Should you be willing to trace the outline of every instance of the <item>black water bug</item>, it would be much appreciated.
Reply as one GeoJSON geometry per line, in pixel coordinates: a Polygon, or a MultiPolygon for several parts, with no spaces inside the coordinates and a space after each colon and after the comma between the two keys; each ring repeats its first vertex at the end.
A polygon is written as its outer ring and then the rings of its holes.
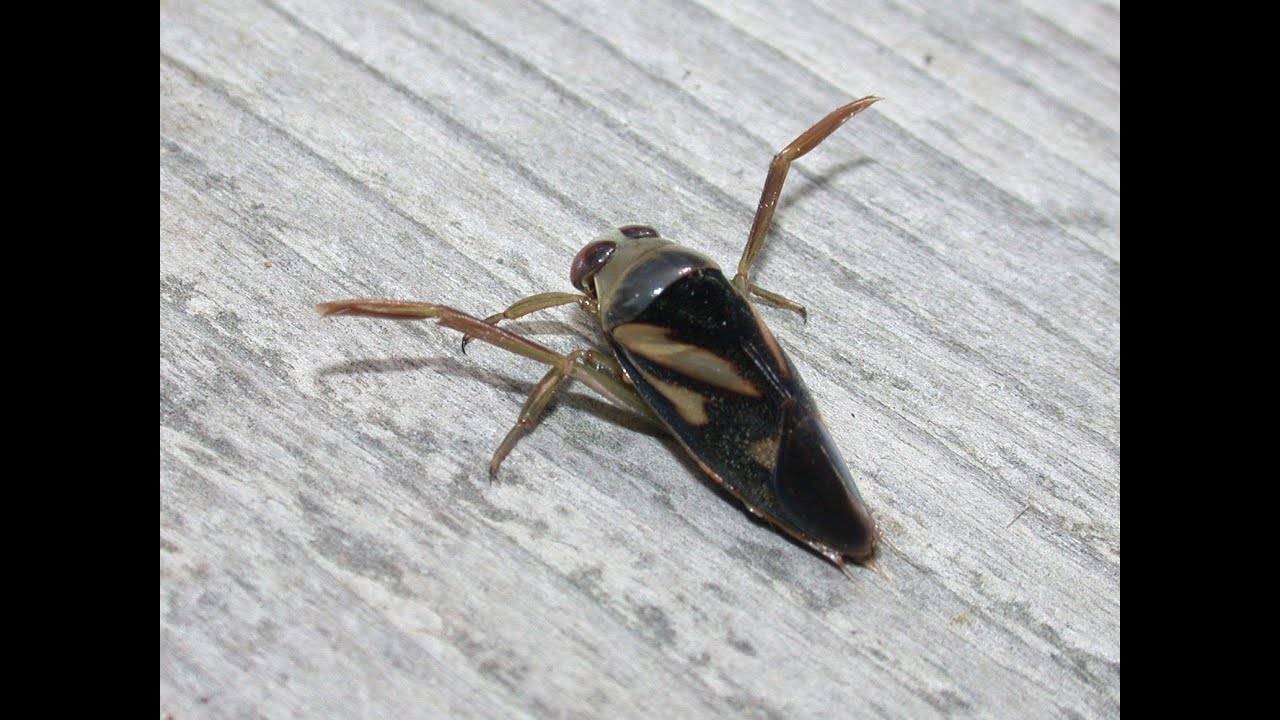
{"type": "Polygon", "coordinates": [[[815,403],[796,370],[749,300],[750,295],[805,315],[802,305],[751,284],[748,272],[767,235],[790,163],[812,150],[851,117],[880,99],[869,96],[836,109],[773,157],[744,252],[732,281],[705,255],[662,238],[654,228],[641,225],[623,226],[585,245],[573,262],[569,278],[580,293],[549,292],[530,296],[483,320],[441,304],[387,300],[346,300],[319,304],[322,316],[347,315],[397,319],[434,319],[472,339],[477,339],[550,366],[490,462],[491,476],[516,443],[536,425],[557,390],[572,377],[621,407],[635,411],[669,431],[707,474],[745,504],[749,511],[802,542],[842,569],[847,561],[873,566],[879,532],[820,416],[815,403]],[[500,321],[575,302],[598,320],[612,352],[589,349],[563,354],[497,326],[500,321]]]}

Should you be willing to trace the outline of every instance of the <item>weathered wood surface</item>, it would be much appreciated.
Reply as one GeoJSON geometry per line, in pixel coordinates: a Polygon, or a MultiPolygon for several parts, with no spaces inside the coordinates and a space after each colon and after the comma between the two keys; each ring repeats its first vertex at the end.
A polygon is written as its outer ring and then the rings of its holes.
{"type": "MultiPolygon", "coordinates": [[[[329,2],[224,0],[160,3],[160,712],[177,717],[1113,717],[1119,715],[1119,8],[1114,2],[621,3],[329,2]],[[485,345],[460,353],[458,336],[430,324],[316,319],[313,303],[354,295],[443,301],[484,315],[529,292],[568,289],[568,261],[605,228],[642,220],[730,265],[737,260],[770,155],[834,106],[868,93],[887,97],[795,166],[757,280],[808,303],[809,324],[779,310],[762,312],[805,376],[889,541],[881,561],[892,582],[866,570],[848,578],[720,496],[673,445],[578,386],[512,455],[494,485],[485,464],[543,368],[485,345]]],[[[599,340],[580,311],[567,307],[511,326],[566,351],[599,340]]]]}

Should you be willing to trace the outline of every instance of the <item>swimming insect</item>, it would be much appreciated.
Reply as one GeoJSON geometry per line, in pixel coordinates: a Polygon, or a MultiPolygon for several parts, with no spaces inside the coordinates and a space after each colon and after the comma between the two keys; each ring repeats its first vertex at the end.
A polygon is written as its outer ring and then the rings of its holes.
{"type": "Polygon", "coordinates": [[[750,294],[805,316],[804,306],[750,283],[751,264],[765,241],[790,163],[812,150],[845,122],[880,98],[866,97],[836,109],[773,157],[746,245],[732,281],[705,255],[662,238],[655,229],[642,225],[625,225],[587,244],[573,261],[569,279],[580,293],[547,292],[526,297],[484,320],[440,304],[386,300],[344,300],[317,305],[322,316],[347,315],[395,319],[433,319],[471,339],[477,339],[550,366],[523,406],[516,423],[495,452],[489,467],[492,476],[517,442],[534,428],[565,379],[579,380],[619,406],[632,410],[667,429],[706,473],[745,504],[747,510],[804,543],[842,569],[846,560],[871,565],[879,533],[799,374],[750,302],[750,294]],[[576,303],[598,320],[612,353],[589,349],[562,354],[496,325],[541,310],[576,303]]]}

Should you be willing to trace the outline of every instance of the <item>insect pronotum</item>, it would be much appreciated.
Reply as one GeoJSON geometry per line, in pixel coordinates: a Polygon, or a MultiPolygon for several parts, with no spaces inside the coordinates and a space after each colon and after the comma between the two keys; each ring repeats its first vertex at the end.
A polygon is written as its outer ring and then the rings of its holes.
{"type": "Polygon", "coordinates": [[[772,160],[746,245],[731,282],[707,256],[662,238],[654,228],[641,225],[625,225],[588,243],[574,259],[569,277],[579,293],[545,292],[515,301],[506,310],[483,319],[434,303],[362,299],[327,302],[316,307],[323,316],[348,315],[395,319],[433,319],[471,339],[480,340],[548,366],[488,466],[492,476],[518,441],[533,429],[566,379],[578,380],[614,403],[635,412],[669,431],[706,473],[744,503],[748,509],[842,568],[847,560],[872,565],[879,533],[799,374],[752,305],[750,295],[805,316],[804,306],[750,282],[751,266],[765,241],[790,164],[816,147],[845,122],[880,98],[866,97],[836,109],[781,150],[772,160]],[[585,349],[562,354],[497,325],[537,311],[576,303],[598,321],[611,351],[585,349]]]}

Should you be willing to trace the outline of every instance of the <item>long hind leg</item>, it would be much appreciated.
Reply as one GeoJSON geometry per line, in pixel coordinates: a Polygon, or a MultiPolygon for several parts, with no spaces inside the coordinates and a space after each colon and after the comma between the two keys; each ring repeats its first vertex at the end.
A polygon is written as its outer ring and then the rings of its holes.
{"type": "Polygon", "coordinates": [[[753,293],[769,302],[806,315],[803,306],[782,296],[751,285],[749,278],[751,267],[768,234],[784,182],[792,162],[811,151],[850,118],[881,98],[868,96],[838,108],[802,134],[774,156],[769,169],[746,245],[739,263],[733,282],[740,291],[753,293]]]}
{"type": "Polygon", "coordinates": [[[556,393],[568,378],[579,380],[622,408],[632,410],[660,425],[649,408],[626,380],[616,362],[596,350],[580,350],[564,355],[542,345],[455,309],[436,304],[387,300],[345,300],[320,304],[316,308],[322,316],[356,316],[403,320],[436,319],[441,325],[461,332],[468,336],[550,366],[550,370],[535,387],[522,409],[516,423],[495,452],[489,467],[491,477],[495,475],[502,461],[515,445],[537,425],[556,393]]]}

